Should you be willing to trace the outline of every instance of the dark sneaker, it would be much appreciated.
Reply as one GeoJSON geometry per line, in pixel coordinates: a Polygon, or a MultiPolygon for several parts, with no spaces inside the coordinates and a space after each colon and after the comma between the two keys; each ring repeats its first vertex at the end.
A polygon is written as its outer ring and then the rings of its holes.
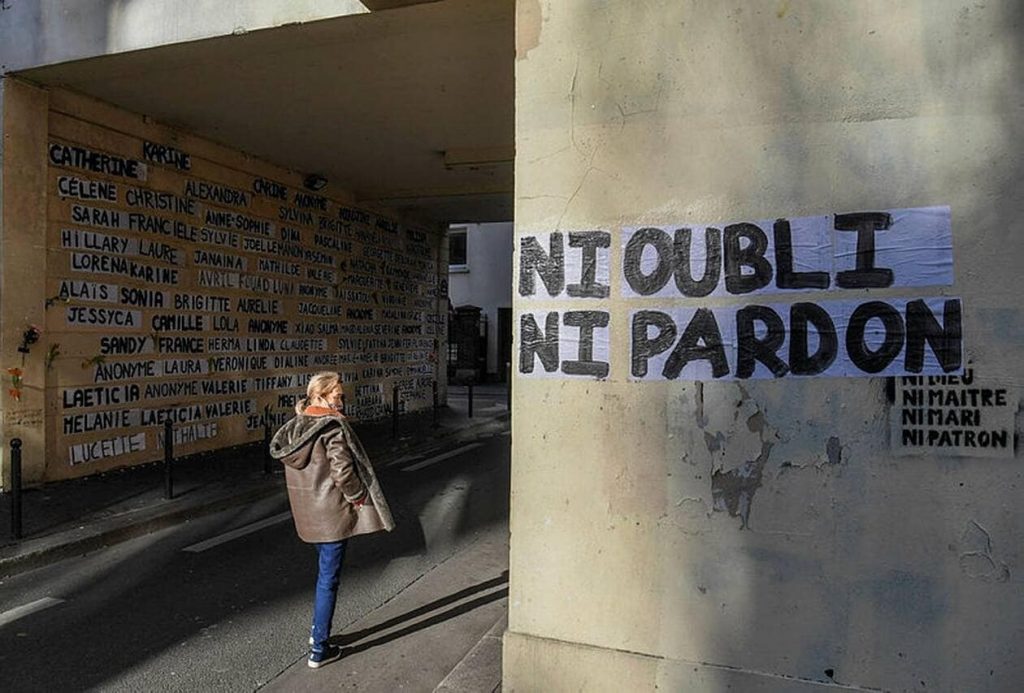
{"type": "Polygon", "coordinates": [[[336,646],[326,645],[322,652],[310,651],[307,661],[308,666],[315,669],[340,658],[341,654],[341,648],[336,646]]]}

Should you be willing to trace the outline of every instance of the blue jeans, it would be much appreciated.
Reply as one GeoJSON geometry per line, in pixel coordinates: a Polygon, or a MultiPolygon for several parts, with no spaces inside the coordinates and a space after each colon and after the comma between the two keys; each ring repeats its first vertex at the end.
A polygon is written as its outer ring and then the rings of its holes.
{"type": "Polygon", "coordinates": [[[319,568],[315,596],[313,617],[311,633],[312,639],[311,649],[316,652],[323,652],[331,631],[331,625],[336,603],[337,593],[347,540],[341,541],[315,544],[319,555],[319,568]]]}

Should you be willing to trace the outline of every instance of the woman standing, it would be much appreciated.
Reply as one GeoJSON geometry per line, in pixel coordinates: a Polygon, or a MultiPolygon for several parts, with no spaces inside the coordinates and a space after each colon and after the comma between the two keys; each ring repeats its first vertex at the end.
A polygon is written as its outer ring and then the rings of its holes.
{"type": "Polygon", "coordinates": [[[271,443],[271,455],[285,464],[285,474],[290,504],[298,536],[304,541],[316,545],[319,555],[319,568],[314,605],[308,666],[314,669],[341,656],[340,648],[328,643],[342,565],[348,537],[392,529],[394,524],[390,511],[366,454],[344,415],[344,397],[339,373],[325,372],[313,376],[307,387],[307,396],[296,404],[297,416],[289,421],[277,432],[271,443]]]}

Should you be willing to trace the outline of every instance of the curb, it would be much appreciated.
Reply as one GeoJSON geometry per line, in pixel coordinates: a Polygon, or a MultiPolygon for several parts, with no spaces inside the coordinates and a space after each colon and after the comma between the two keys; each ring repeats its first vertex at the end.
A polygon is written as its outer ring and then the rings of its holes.
{"type": "Polygon", "coordinates": [[[477,643],[435,688],[433,693],[495,693],[502,688],[502,639],[507,626],[507,613],[502,615],[477,643]]]}
{"type": "Polygon", "coordinates": [[[159,505],[110,516],[75,529],[61,531],[12,545],[16,552],[5,555],[11,547],[0,551],[0,577],[7,577],[34,569],[66,558],[83,555],[148,533],[236,506],[271,496],[284,490],[282,483],[277,478],[270,483],[238,493],[229,492],[200,503],[175,507],[159,505]]]}

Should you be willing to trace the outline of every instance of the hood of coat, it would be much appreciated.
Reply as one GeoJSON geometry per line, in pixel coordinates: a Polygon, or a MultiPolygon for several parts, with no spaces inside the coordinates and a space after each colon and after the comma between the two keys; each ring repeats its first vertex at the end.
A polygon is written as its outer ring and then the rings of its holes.
{"type": "Polygon", "coordinates": [[[287,422],[277,432],[271,441],[270,450],[271,456],[281,462],[297,469],[301,469],[308,465],[311,457],[312,445],[318,435],[328,428],[341,424],[341,418],[333,416],[308,416],[300,414],[287,422]]]}

